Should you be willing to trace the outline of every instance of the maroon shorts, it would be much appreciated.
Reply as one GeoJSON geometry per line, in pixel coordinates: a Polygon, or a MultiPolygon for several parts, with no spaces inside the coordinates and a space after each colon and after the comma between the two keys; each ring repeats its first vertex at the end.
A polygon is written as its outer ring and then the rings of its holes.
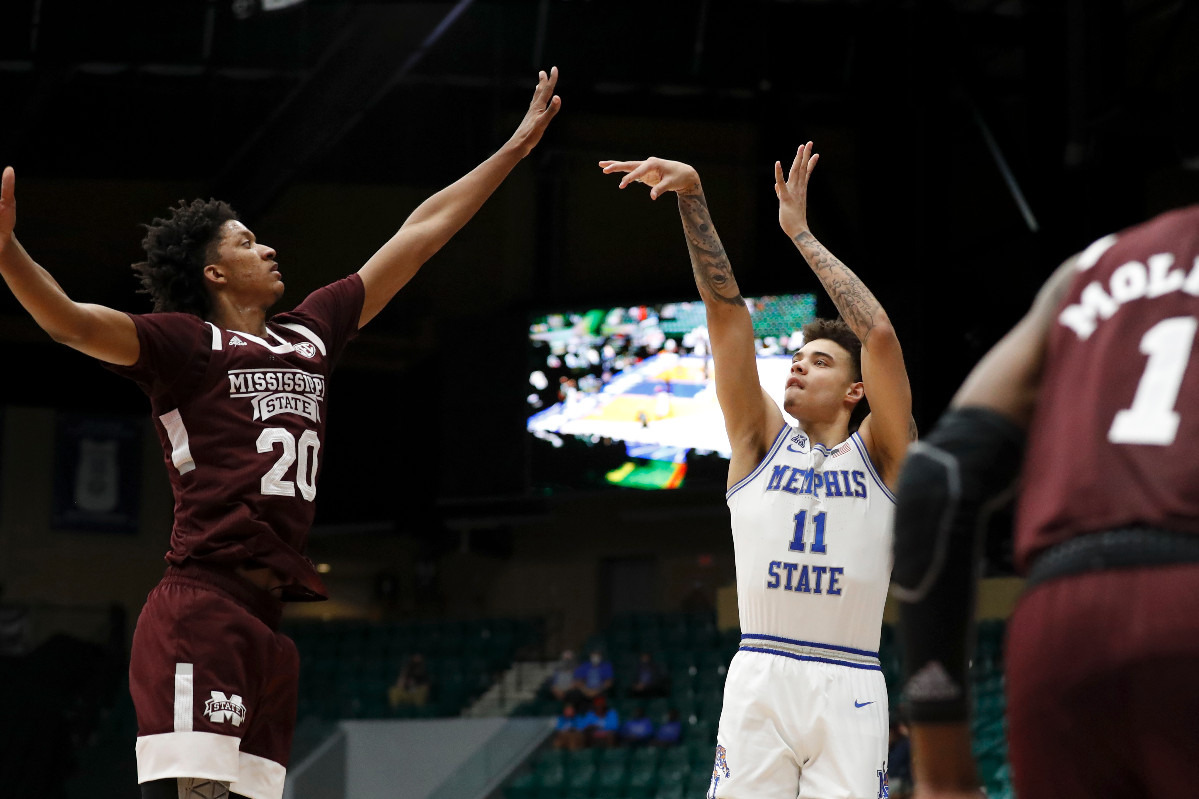
{"type": "Polygon", "coordinates": [[[137,758],[139,783],[165,778],[188,777],[230,782],[234,792],[256,799],[281,798],[296,716],[299,658],[294,642],[277,631],[283,603],[225,569],[192,564],[170,569],[149,595],[135,628],[130,669],[130,687],[138,722],[137,758]]]}
{"type": "Polygon", "coordinates": [[[1016,794],[1022,799],[1071,799],[1075,797],[1191,797],[1195,791],[1195,770],[1199,760],[1199,563],[1093,572],[1048,581],[1033,588],[1020,601],[1009,624],[1006,651],[1007,706],[1010,756],[1016,794]]]}

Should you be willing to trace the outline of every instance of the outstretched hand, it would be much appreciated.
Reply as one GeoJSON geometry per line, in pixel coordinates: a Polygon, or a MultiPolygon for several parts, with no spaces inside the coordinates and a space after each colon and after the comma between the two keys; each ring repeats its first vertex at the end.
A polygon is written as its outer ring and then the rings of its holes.
{"type": "Polygon", "coordinates": [[[553,93],[558,79],[558,71],[556,66],[551,68],[550,72],[540,71],[538,83],[528,110],[510,140],[518,149],[522,158],[528,155],[539,142],[549,123],[561,108],[561,98],[553,93]]]}
{"type": "Polygon", "coordinates": [[[5,244],[14,232],[16,219],[15,184],[15,170],[10,166],[4,168],[2,178],[0,182],[0,245],[5,244]]]}
{"type": "Polygon", "coordinates": [[[810,176],[819,158],[818,154],[813,153],[813,145],[810,141],[799,148],[787,175],[784,179],[781,163],[777,161],[774,166],[775,178],[775,190],[779,200],[779,224],[791,239],[808,230],[807,215],[807,189],[810,176]]]}
{"type": "Polygon", "coordinates": [[[618,186],[622,190],[632,182],[645,183],[651,187],[650,194],[651,199],[655,200],[665,192],[673,191],[679,194],[690,194],[699,192],[701,188],[699,177],[695,169],[688,164],[654,157],[643,160],[625,161],[606,160],[598,162],[605,174],[619,172],[626,173],[618,186]]]}

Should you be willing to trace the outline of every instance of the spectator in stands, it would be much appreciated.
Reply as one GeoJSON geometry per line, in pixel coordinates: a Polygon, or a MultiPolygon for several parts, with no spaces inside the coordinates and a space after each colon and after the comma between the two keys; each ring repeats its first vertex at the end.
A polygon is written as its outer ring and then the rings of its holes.
{"type": "Polygon", "coordinates": [[[680,742],[682,734],[682,726],[677,709],[672,708],[669,712],[667,718],[657,729],[653,737],[652,743],[656,746],[674,746],[680,742]]]}
{"type": "Polygon", "coordinates": [[[653,659],[652,655],[644,651],[640,656],[633,682],[629,690],[629,695],[640,698],[648,698],[666,696],[669,689],[666,676],[662,669],[653,659]]]}
{"type": "Polygon", "coordinates": [[[606,699],[603,695],[596,695],[592,702],[592,708],[582,717],[579,724],[587,738],[588,744],[592,746],[605,747],[614,747],[617,742],[617,738],[620,728],[620,722],[619,715],[615,709],[608,707],[606,699]]]}
{"type": "Polygon", "coordinates": [[[620,739],[626,746],[641,746],[649,743],[653,736],[655,728],[652,720],[646,716],[644,708],[639,705],[634,709],[631,717],[622,724],[620,732],[620,739]]]}
{"type": "Polygon", "coordinates": [[[576,697],[571,696],[575,680],[575,672],[578,665],[573,651],[565,650],[551,675],[548,679],[546,685],[551,696],[559,702],[576,701],[576,697]]]}
{"type": "Polygon", "coordinates": [[[888,783],[890,799],[910,799],[914,789],[911,764],[911,749],[908,726],[901,716],[892,719],[890,726],[888,765],[888,783]]]}
{"type": "Polygon", "coordinates": [[[579,666],[574,673],[574,686],[587,700],[593,700],[600,696],[604,696],[612,686],[614,673],[612,665],[609,661],[605,660],[601,651],[595,650],[590,653],[589,661],[579,666]]]}
{"type": "Polygon", "coordinates": [[[416,706],[422,706],[427,702],[430,686],[430,679],[425,660],[421,653],[413,653],[402,669],[395,683],[389,688],[388,695],[390,704],[393,709],[401,705],[408,704],[416,706]]]}
{"type": "Polygon", "coordinates": [[[556,749],[578,750],[583,748],[585,744],[584,734],[581,725],[581,719],[577,716],[575,706],[570,703],[565,703],[556,721],[552,745],[556,749]]]}

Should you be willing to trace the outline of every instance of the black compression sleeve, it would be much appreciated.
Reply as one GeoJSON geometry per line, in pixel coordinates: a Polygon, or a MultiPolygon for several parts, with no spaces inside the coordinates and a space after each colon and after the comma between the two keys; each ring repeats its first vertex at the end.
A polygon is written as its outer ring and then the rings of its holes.
{"type": "Polygon", "coordinates": [[[1010,498],[1023,456],[1024,432],[998,413],[980,408],[965,408],[948,411],[925,440],[912,446],[898,481],[892,580],[892,592],[900,601],[900,640],[904,653],[903,693],[913,722],[963,721],[970,715],[968,661],[973,628],[975,590],[982,542],[988,518],[1010,498]]]}

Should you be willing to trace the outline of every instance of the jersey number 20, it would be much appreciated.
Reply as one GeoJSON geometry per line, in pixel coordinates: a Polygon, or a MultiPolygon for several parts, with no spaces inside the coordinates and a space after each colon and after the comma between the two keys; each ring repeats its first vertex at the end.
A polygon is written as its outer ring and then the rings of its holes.
{"type": "Polygon", "coordinates": [[[297,441],[291,432],[284,428],[265,428],[257,439],[257,450],[261,453],[273,452],[277,444],[282,447],[282,454],[271,469],[261,479],[261,493],[267,495],[294,497],[298,486],[301,496],[308,501],[314,500],[316,492],[316,479],[320,441],[316,432],[312,430],[306,430],[297,441]],[[297,464],[295,481],[285,480],[284,476],[293,463],[297,464]]]}

